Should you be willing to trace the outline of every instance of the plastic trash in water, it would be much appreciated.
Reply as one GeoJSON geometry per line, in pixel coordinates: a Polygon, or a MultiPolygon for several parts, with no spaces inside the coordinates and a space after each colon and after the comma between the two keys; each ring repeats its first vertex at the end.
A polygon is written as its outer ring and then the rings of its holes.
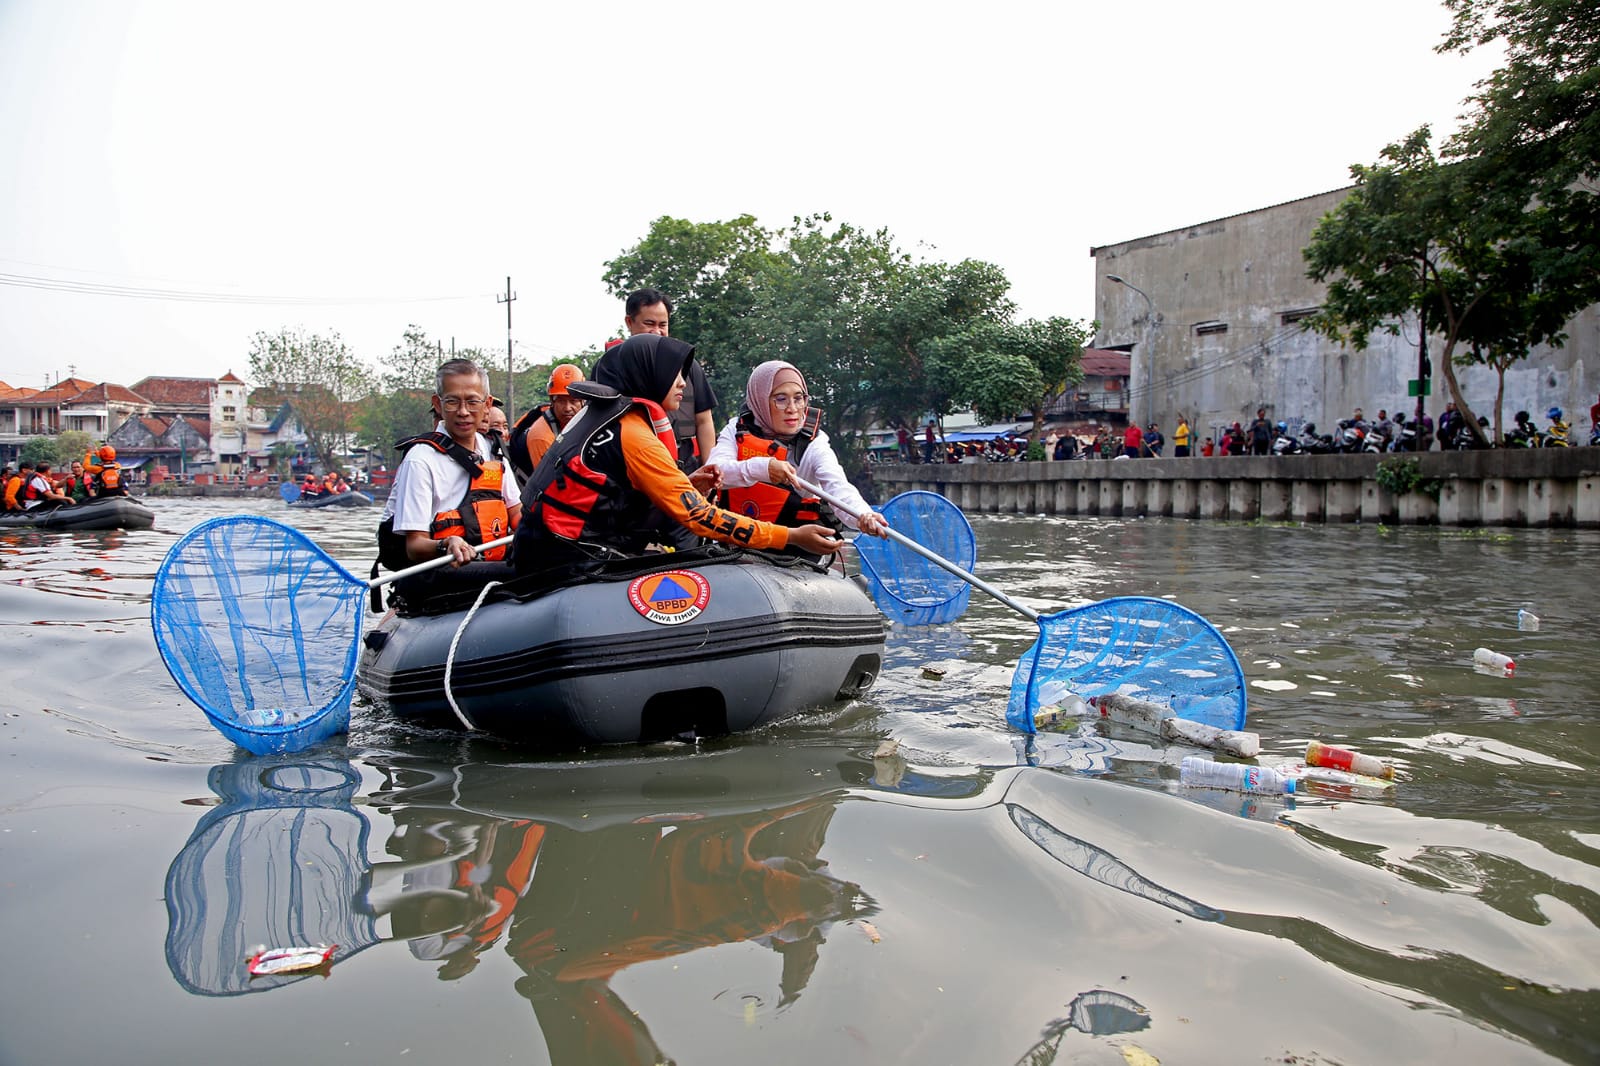
{"type": "Polygon", "coordinates": [[[1241,763],[1222,763],[1196,756],[1187,756],[1180,763],[1180,782],[1185,785],[1262,794],[1294,794],[1295,782],[1293,778],[1272,768],[1241,763]]]}
{"type": "Polygon", "coordinates": [[[1491,671],[1501,672],[1509,676],[1515,671],[1515,663],[1512,658],[1484,647],[1478,647],[1474,653],[1474,663],[1491,671]]]}
{"type": "Polygon", "coordinates": [[[314,971],[329,965],[338,945],[318,945],[303,947],[259,949],[245,961],[251,976],[273,976],[314,971]]]}
{"type": "Polygon", "coordinates": [[[1395,767],[1387,761],[1376,757],[1321,743],[1313,740],[1308,745],[1305,757],[1306,765],[1314,767],[1323,767],[1386,780],[1393,780],[1395,767]]]}
{"type": "Polygon", "coordinates": [[[1537,631],[1540,627],[1540,618],[1536,615],[1526,609],[1520,609],[1517,614],[1518,626],[1519,630],[1532,631],[1537,631]]]}

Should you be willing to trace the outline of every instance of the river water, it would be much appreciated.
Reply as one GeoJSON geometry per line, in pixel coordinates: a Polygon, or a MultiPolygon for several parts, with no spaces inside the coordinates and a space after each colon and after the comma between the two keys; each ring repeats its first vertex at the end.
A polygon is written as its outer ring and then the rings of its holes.
{"type": "Polygon", "coordinates": [[[0,982],[0,1063],[225,1061],[230,1062],[811,1063],[1290,1062],[1593,1062],[1600,1058],[1600,806],[1593,587],[1600,535],[1581,531],[1473,531],[974,515],[983,577],[1040,611],[1126,594],[1171,596],[1223,629],[1244,665],[1265,762],[1293,761],[1313,737],[1394,759],[1403,773],[1393,790],[1258,798],[1179,785],[1180,750],[1128,733],[1046,733],[1030,744],[1003,726],[1005,686],[1035,626],[979,594],[956,625],[891,632],[887,670],[866,700],[738,738],[561,756],[401,726],[357,701],[350,737],[303,755],[261,759],[240,754],[181,695],[156,656],[147,613],[151,578],[171,541],[203,518],[240,509],[287,519],[364,574],[376,512],[287,512],[276,500],[163,502],[153,532],[0,535],[0,745],[0,931],[10,955],[0,982]],[[242,961],[253,946],[338,942],[326,972],[250,978],[242,961]],[[1479,645],[1514,656],[1512,678],[1474,669],[1479,645]],[[1538,631],[1518,629],[1520,607],[1541,616],[1538,631]]]}

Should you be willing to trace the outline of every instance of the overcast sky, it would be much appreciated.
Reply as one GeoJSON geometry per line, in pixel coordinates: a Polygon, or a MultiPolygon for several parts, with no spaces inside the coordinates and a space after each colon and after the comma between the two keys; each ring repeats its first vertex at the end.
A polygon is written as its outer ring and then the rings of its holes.
{"type": "Polygon", "coordinates": [[[247,376],[250,340],[258,330],[336,331],[370,364],[398,343],[408,322],[445,342],[506,352],[506,313],[495,297],[511,275],[517,356],[538,362],[600,342],[619,326],[620,310],[599,281],[604,262],[641,238],[662,214],[709,222],[749,212],[770,228],[817,211],[868,229],[886,227],[907,252],[938,260],[985,259],[1004,268],[1023,317],[1091,317],[1094,280],[1088,249],[1345,186],[1349,169],[1424,121],[1448,130],[1493,56],[1435,56],[1448,17],[1438,0],[1355,0],[1317,5],[1249,0],[1101,4],[992,1],[958,7],[880,2],[609,4],[0,0],[0,381],[37,388],[66,375],[129,384],[148,374],[247,376]],[[154,299],[100,294],[107,289],[179,294],[154,299]]]}

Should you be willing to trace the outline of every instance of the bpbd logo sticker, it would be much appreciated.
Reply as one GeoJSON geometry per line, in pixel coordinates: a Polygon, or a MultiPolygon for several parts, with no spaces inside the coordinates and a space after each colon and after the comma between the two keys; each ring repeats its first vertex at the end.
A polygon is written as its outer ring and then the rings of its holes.
{"type": "Polygon", "coordinates": [[[652,622],[663,625],[676,625],[685,623],[700,615],[709,603],[711,592],[708,581],[699,573],[691,571],[669,571],[636,578],[628,585],[628,599],[635,611],[652,622]]]}

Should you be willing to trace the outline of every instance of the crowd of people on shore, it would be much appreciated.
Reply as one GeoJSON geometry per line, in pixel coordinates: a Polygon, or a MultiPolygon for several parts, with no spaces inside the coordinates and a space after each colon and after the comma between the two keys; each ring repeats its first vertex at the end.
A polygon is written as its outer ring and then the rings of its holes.
{"type": "Polygon", "coordinates": [[[116,458],[115,447],[102,445],[89,451],[82,460],[72,460],[67,470],[56,472],[52,462],[20,460],[14,469],[8,462],[0,471],[0,486],[3,490],[3,502],[0,507],[4,512],[19,512],[77,504],[99,497],[128,495],[127,478],[116,458]]]}
{"type": "Polygon", "coordinates": [[[682,551],[710,541],[822,560],[839,550],[845,528],[882,536],[887,527],[846,477],[798,368],[782,360],[765,361],[751,372],[737,416],[717,433],[713,419],[716,398],[691,344],[670,336],[671,300],[657,289],[630,293],[623,310],[627,338],[610,343],[587,377],[574,363],[555,366],[547,386],[547,400],[511,420],[491,392],[487,374],[470,360],[450,359],[437,371],[432,430],[398,443],[402,455],[378,533],[380,564],[396,571],[445,555],[453,566],[513,564],[516,574],[554,585],[593,572],[611,562],[657,551],[682,551]],[[810,484],[841,504],[835,512],[807,489],[810,484]]]}
{"type": "MultiPolygon", "coordinates": [[[[1187,418],[1180,414],[1169,441],[1157,422],[1131,423],[1120,430],[1104,424],[1087,433],[1053,428],[1044,441],[1044,456],[1050,460],[1162,458],[1170,442],[1172,458],[1348,453],[1359,452],[1379,453],[1465,450],[1493,446],[1488,419],[1478,417],[1479,433],[1472,433],[1454,402],[1447,403],[1438,418],[1382,409],[1370,420],[1358,406],[1329,433],[1320,433],[1314,423],[1304,422],[1294,429],[1284,420],[1274,422],[1261,407],[1248,425],[1237,421],[1199,439],[1187,418]]],[[[1002,434],[990,440],[935,443],[935,423],[929,421],[919,456],[904,425],[897,427],[897,456],[900,461],[950,463],[1012,461],[1028,457],[1028,438],[1015,433],[1002,434]]],[[[1548,424],[1540,428],[1527,411],[1516,411],[1511,427],[1503,434],[1505,447],[1565,447],[1580,444],[1560,407],[1549,407],[1545,413],[1548,424]]],[[[1600,404],[1590,408],[1590,445],[1600,445],[1600,404]]]]}

